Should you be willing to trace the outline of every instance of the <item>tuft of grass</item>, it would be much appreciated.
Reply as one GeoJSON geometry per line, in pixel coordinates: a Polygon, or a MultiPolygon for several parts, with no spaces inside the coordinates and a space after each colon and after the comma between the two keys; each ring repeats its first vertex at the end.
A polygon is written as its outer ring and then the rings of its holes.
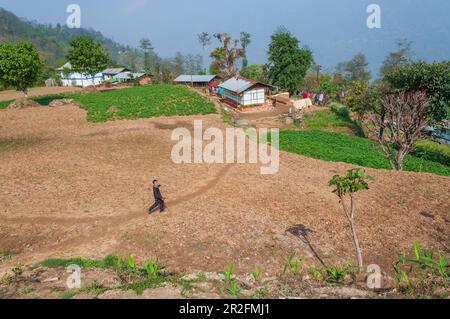
{"type": "Polygon", "coordinates": [[[83,268],[93,268],[110,269],[114,269],[123,267],[123,262],[120,257],[109,255],[101,260],[85,259],[81,258],[59,259],[47,259],[40,263],[40,265],[49,268],[58,268],[62,267],[65,268],[69,266],[74,264],[79,266],[83,268]]]}
{"type": "Polygon", "coordinates": [[[0,101],[0,109],[5,109],[14,101],[0,101]]]}
{"type": "Polygon", "coordinates": [[[64,292],[60,295],[60,299],[73,299],[73,297],[74,297],[80,292],[76,290],[71,290],[73,291],[68,291],[64,292]]]}
{"type": "Polygon", "coordinates": [[[257,281],[261,278],[262,274],[262,271],[260,267],[255,267],[252,271],[251,273],[254,280],[257,281]]]}
{"type": "Polygon", "coordinates": [[[269,295],[269,292],[267,288],[260,288],[253,294],[252,299],[256,299],[254,300],[261,299],[267,299],[269,295]]]}
{"type": "Polygon", "coordinates": [[[32,98],[32,100],[38,103],[43,106],[48,106],[52,101],[66,98],[68,96],[64,94],[55,94],[53,95],[49,95],[32,98]]]}
{"type": "Polygon", "coordinates": [[[27,286],[23,288],[22,288],[20,292],[22,296],[23,295],[27,295],[30,294],[33,290],[33,288],[27,286]]]}
{"type": "Polygon", "coordinates": [[[147,279],[142,281],[138,281],[130,283],[128,283],[120,287],[123,290],[133,290],[135,291],[137,295],[142,295],[143,292],[148,289],[156,288],[161,286],[165,283],[168,282],[168,278],[163,276],[158,276],[156,277],[147,279]]]}

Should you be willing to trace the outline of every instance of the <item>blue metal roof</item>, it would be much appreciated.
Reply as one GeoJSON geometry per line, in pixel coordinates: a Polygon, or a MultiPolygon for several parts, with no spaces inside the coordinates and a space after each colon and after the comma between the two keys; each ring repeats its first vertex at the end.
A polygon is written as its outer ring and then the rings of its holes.
{"type": "Polygon", "coordinates": [[[216,78],[216,75],[181,75],[175,79],[174,82],[184,83],[193,82],[199,83],[197,82],[203,82],[207,83],[211,81],[215,78],[216,78]]]}
{"type": "Polygon", "coordinates": [[[229,91],[234,92],[239,94],[245,91],[255,85],[258,82],[248,80],[243,78],[239,78],[233,77],[228,80],[224,82],[219,85],[220,88],[223,88],[229,91]]]}

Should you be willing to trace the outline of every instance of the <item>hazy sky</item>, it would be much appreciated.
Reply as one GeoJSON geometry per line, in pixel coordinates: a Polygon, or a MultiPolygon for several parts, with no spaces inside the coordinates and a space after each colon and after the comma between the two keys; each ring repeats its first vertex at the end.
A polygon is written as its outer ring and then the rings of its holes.
{"type": "Polygon", "coordinates": [[[136,46],[140,38],[149,37],[158,53],[163,57],[172,56],[178,51],[185,53],[201,53],[202,49],[198,43],[196,35],[204,30],[212,33],[227,32],[237,38],[241,30],[251,33],[253,41],[248,50],[251,63],[265,63],[270,34],[280,25],[284,25],[299,38],[302,44],[307,45],[314,51],[315,60],[329,69],[339,62],[350,59],[355,53],[362,52],[368,56],[373,71],[377,69],[387,53],[394,48],[396,39],[405,38],[414,41],[413,49],[416,57],[431,60],[450,59],[450,0],[279,0],[275,1],[263,0],[239,0],[217,1],[195,0],[69,0],[0,0],[0,6],[13,12],[18,16],[44,23],[65,23],[67,17],[66,8],[68,4],[75,3],[80,5],[82,10],[82,27],[95,29],[121,43],[136,46]],[[367,16],[366,9],[370,3],[380,4],[382,11],[382,29],[368,29],[366,23],[367,16]]]}

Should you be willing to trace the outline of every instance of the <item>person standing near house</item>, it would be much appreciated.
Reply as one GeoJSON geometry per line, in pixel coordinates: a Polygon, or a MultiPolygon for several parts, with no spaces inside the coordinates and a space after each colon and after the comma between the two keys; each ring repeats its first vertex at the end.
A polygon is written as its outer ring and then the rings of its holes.
{"type": "Polygon", "coordinates": [[[158,180],[156,179],[154,180],[153,181],[153,193],[155,201],[155,202],[149,209],[149,214],[153,213],[153,211],[159,207],[160,211],[160,213],[164,213],[166,209],[165,206],[164,197],[162,196],[160,188],[161,188],[161,185],[160,185],[158,180]]]}
{"type": "Polygon", "coordinates": [[[323,105],[324,99],[324,93],[322,92],[319,93],[318,102],[319,102],[318,105],[321,106],[323,105]]]}

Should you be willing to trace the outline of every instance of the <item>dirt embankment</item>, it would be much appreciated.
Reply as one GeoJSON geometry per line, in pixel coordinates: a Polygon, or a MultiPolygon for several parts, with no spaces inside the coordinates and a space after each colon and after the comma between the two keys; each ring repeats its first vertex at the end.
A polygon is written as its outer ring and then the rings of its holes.
{"type": "MultiPolygon", "coordinates": [[[[29,97],[35,97],[49,95],[67,93],[73,93],[81,91],[81,89],[76,87],[38,87],[29,89],[29,97]]],[[[0,91],[0,101],[10,101],[25,97],[23,93],[13,90],[7,90],[5,91],[0,91]]]]}
{"type": "MultiPolygon", "coordinates": [[[[174,143],[171,139],[172,128],[182,126],[191,128],[194,119],[203,119],[203,127],[224,127],[218,115],[109,122],[100,124],[87,124],[85,111],[73,107],[0,110],[0,176],[2,187],[0,194],[0,252],[10,251],[18,253],[0,264],[0,273],[19,263],[29,265],[47,258],[80,256],[100,259],[109,254],[124,256],[131,254],[140,262],[157,255],[174,271],[218,271],[224,269],[227,262],[234,259],[237,273],[248,273],[258,265],[269,277],[282,271],[285,259],[293,250],[306,256],[305,265],[318,265],[317,255],[328,264],[353,258],[354,251],[348,226],[338,201],[326,183],[332,176],[354,167],[347,164],[325,162],[281,152],[280,172],[272,176],[260,176],[260,165],[243,164],[233,165],[173,164],[170,155],[174,143]],[[149,186],[154,177],[160,178],[169,208],[167,214],[149,216],[145,211],[152,201],[149,186]],[[289,230],[294,226],[307,228],[307,239],[295,236],[289,230]]],[[[392,273],[392,263],[405,249],[409,251],[414,240],[448,254],[450,199],[450,178],[433,175],[366,169],[375,178],[370,189],[357,195],[357,227],[366,264],[379,264],[384,272],[392,273]]]]}

